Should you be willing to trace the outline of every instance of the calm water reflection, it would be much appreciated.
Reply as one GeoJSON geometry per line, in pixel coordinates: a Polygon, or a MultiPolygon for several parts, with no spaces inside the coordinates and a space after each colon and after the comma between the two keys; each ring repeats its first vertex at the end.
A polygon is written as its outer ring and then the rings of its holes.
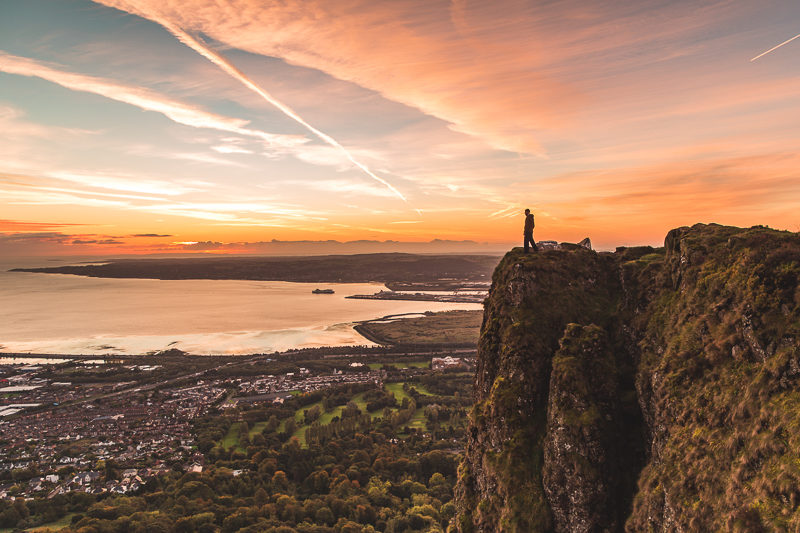
{"type": "Polygon", "coordinates": [[[196,354],[231,354],[268,352],[298,347],[370,344],[353,330],[352,322],[391,314],[456,309],[481,309],[480,304],[368,300],[347,300],[346,295],[371,293],[386,288],[380,284],[313,284],[253,281],[105,279],[53,274],[9,273],[7,269],[19,266],[41,266],[48,263],[40,261],[21,264],[0,264],[0,350],[9,352],[62,353],[71,354],[144,353],[173,347],[196,354]],[[319,286],[336,290],[334,295],[313,295],[310,290],[319,286]]]}

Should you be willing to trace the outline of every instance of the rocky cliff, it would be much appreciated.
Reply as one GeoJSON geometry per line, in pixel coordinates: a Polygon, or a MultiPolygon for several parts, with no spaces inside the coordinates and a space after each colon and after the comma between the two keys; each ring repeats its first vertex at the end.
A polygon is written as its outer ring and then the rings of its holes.
{"type": "Polygon", "coordinates": [[[482,531],[556,532],[796,530],[800,525],[800,272],[800,235],[761,227],[745,229],[712,225],[698,225],[669,232],[663,248],[628,248],[601,254],[578,246],[524,255],[517,249],[507,254],[495,270],[491,292],[486,300],[475,380],[476,394],[465,457],[460,468],[454,529],[461,532],[482,531]]]}

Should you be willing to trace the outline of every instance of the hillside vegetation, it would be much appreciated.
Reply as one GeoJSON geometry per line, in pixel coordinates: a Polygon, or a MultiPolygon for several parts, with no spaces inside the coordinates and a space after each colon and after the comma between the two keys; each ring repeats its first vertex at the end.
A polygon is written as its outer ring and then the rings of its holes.
{"type": "Polygon", "coordinates": [[[800,288],[800,235],[758,227],[745,229],[715,225],[697,225],[670,231],[662,248],[639,247],[601,253],[578,249],[524,255],[516,248],[497,267],[485,309],[475,380],[476,403],[471,413],[466,455],[460,467],[454,528],[460,531],[797,531],[800,526],[800,288]]]}

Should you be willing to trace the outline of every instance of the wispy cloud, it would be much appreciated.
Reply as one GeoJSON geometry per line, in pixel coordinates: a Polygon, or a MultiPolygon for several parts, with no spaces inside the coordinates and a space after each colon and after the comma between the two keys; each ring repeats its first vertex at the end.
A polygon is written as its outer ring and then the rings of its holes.
{"type": "Polygon", "coordinates": [[[391,191],[373,184],[372,182],[366,182],[353,179],[342,179],[328,178],[330,179],[308,180],[284,180],[276,182],[265,188],[271,189],[287,187],[302,190],[314,191],[323,193],[334,194],[389,198],[393,197],[391,191]]]}
{"type": "Polygon", "coordinates": [[[0,72],[40,78],[73,90],[91,93],[135,106],[146,111],[157,112],[177,123],[196,128],[206,128],[258,138],[265,142],[266,146],[293,150],[309,141],[305,136],[275,134],[256,129],[248,128],[249,121],[220,115],[206,111],[198,107],[165,96],[147,88],[125,85],[112,80],[65,71],[55,66],[0,51],[0,72]]]}
{"type": "Polygon", "coordinates": [[[54,173],[54,176],[37,177],[20,175],[0,174],[0,201],[10,205],[45,206],[76,206],[102,208],[112,208],[116,210],[191,218],[226,224],[283,226],[289,221],[302,223],[310,218],[305,209],[299,206],[265,201],[218,200],[212,201],[179,200],[175,198],[196,189],[143,180],[139,183],[133,179],[110,178],[106,176],[94,176],[54,173]],[[65,186],[64,181],[77,183],[89,187],[81,189],[65,186]],[[121,192],[106,192],[110,189],[121,192]]]}
{"type": "Polygon", "coordinates": [[[69,235],[57,232],[24,232],[22,233],[0,233],[0,244],[22,244],[32,242],[40,243],[41,242],[46,242],[65,243],[74,239],[69,235]]]}
{"type": "Polygon", "coordinates": [[[239,162],[213,156],[213,155],[205,153],[191,152],[172,152],[164,155],[168,158],[189,161],[206,164],[210,164],[243,168],[249,166],[239,162]]]}
{"type": "Polygon", "coordinates": [[[284,58],[291,64],[307,66],[377,91],[391,100],[407,104],[450,123],[452,128],[484,139],[494,147],[530,154],[544,154],[549,150],[541,141],[580,125],[579,118],[601,98],[614,72],[624,73],[697,52],[697,40],[712,26],[748,12],[747,6],[736,6],[725,0],[714,0],[689,8],[685,2],[663,2],[648,0],[633,4],[623,2],[594,5],[574,0],[559,0],[543,3],[509,2],[499,10],[495,4],[455,1],[448,4],[410,1],[380,2],[361,0],[292,0],[285,2],[194,0],[166,3],[159,0],[96,0],[97,2],[197,34],[202,33],[226,45],[267,56],[284,58]]]}
{"type": "Polygon", "coordinates": [[[80,226],[83,224],[65,223],[41,222],[35,222],[15,220],[4,220],[0,219],[0,232],[20,232],[38,230],[48,230],[74,226],[80,226]]]}
{"type": "Polygon", "coordinates": [[[200,190],[196,188],[184,186],[164,180],[149,180],[136,176],[116,176],[104,174],[80,174],[62,171],[49,172],[50,177],[83,185],[88,187],[147,194],[161,196],[176,196],[200,190]]]}
{"type": "Polygon", "coordinates": [[[227,144],[228,145],[222,145],[212,146],[212,150],[225,154],[233,154],[231,153],[240,154],[251,154],[254,152],[240,146],[227,144]]]}
{"type": "Polygon", "coordinates": [[[127,7],[128,10],[135,9],[161,25],[181,42],[222,69],[226,73],[279,110],[282,113],[299,124],[325,143],[337,150],[352,164],[371,178],[380,183],[402,200],[407,201],[404,195],[385,179],[377,175],[365,164],[356,158],[354,154],[331,136],[312,125],[290,107],[276,98],[248,76],[222,55],[204,43],[202,39],[193,35],[186,31],[182,27],[163,15],[162,11],[142,3],[131,7],[127,7]]]}

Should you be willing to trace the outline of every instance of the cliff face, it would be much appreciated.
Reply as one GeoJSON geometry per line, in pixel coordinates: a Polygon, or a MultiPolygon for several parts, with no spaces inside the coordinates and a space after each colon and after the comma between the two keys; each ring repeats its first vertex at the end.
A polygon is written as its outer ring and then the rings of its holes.
{"type": "Polygon", "coordinates": [[[514,249],[498,264],[485,308],[475,381],[476,400],[457,492],[458,514],[453,525],[457,531],[714,531],[794,528],[800,526],[800,327],[800,236],[759,227],[742,229],[707,224],[670,231],[663,249],[644,247],[599,254],[582,248],[525,255],[514,249]]]}
{"type": "Polygon", "coordinates": [[[547,408],[547,428],[544,442],[543,487],[552,511],[554,529],[560,531],[616,531],[619,523],[617,494],[620,489],[619,460],[617,451],[625,442],[620,442],[621,426],[618,404],[618,388],[614,357],[608,346],[607,335],[600,327],[569,324],[553,359],[547,408]]]}

